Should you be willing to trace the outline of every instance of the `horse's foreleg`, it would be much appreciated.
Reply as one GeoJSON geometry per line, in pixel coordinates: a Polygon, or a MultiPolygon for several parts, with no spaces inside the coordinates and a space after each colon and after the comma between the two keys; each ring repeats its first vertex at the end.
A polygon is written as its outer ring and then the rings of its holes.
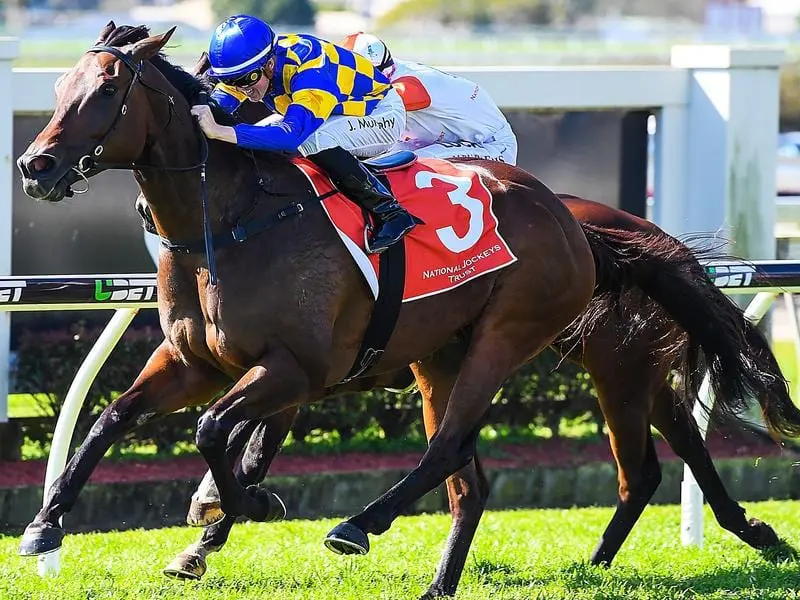
{"type": "Polygon", "coordinates": [[[303,403],[309,395],[309,380],[290,351],[283,347],[275,347],[253,367],[219,400],[199,419],[196,438],[197,446],[209,466],[220,498],[222,511],[229,517],[244,515],[254,520],[265,521],[283,518],[286,510],[279,498],[269,491],[250,485],[245,489],[237,480],[226,452],[227,443],[235,426],[243,420],[266,418],[303,403]]]}
{"type": "Polygon", "coordinates": [[[132,386],[103,411],[80,447],[67,465],[65,470],[49,490],[43,507],[23,535],[19,551],[22,555],[35,555],[50,552],[60,547],[64,532],[59,523],[61,516],[70,510],[93,470],[110,446],[128,432],[147,422],[187,406],[205,403],[224,387],[229,379],[208,364],[186,365],[167,342],[163,342],[154,352],[132,386]]]}
{"type": "MultiPolygon", "coordinates": [[[[236,473],[237,479],[241,485],[246,486],[258,484],[263,480],[271,463],[287,436],[297,412],[297,407],[292,407],[263,421],[246,421],[253,426],[235,430],[229,441],[228,454],[229,460],[233,460],[241,452],[242,446],[247,445],[236,473]],[[244,433],[252,431],[249,440],[245,439],[244,433]]],[[[186,579],[200,579],[206,571],[206,556],[211,553],[220,551],[227,541],[236,518],[226,516],[222,513],[221,519],[205,528],[199,541],[189,546],[172,561],[164,570],[165,575],[186,579]]],[[[210,487],[206,489],[197,489],[199,493],[214,502],[219,509],[219,496],[209,471],[203,481],[210,478],[210,487]]],[[[193,499],[190,514],[203,514],[200,507],[196,507],[193,499]]]]}
{"type": "MultiPolygon", "coordinates": [[[[209,527],[220,521],[225,517],[221,509],[219,494],[210,471],[207,471],[196,490],[192,496],[186,520],[189,525],[200,527],[209,527]]],[[[226,453],[227,459],[232,463],[237,460],[248,442],[261,425],[262,421],[256,420],[245,420],[235,426],[229,437],[226,453]]],[[[237,465],[237,478],[241,480],[241,467],[237,465]]]]}

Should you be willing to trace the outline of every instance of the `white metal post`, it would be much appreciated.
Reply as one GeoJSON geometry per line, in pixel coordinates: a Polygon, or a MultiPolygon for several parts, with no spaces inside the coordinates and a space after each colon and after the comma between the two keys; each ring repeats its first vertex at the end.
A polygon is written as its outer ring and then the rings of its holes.
{"type": "MultiPolygon", "coordinates": [[[[703,494],[691,470],[684,464],[683,480],[681,486],[681,542],[685,545],[703,546],[703,494]]],[[[693,409],[693,416],[696,421],[702,439],[706,437],[710,413],[713,407],[715,399],[711,389],[708,375],[706,375],[701,386],[696,404],[693,409]]],[[[744,314],[745,318],[754,324],[758,324],[770,307],[777,296],[777,292],[763,292],[756,295],[749,305],[744,314]]]]}
{"type": "MultiPolygon", "coordinates": [[[[0,277],[11,274],[12,230],[12,193],[14,165],[13,148],[13,104],[11,96],[8,92],[0,96],[0,277]]],[[[0,312],[0,422],[5,422],[8,418],[9,369],[9,349],[10,317],[7,312],[0,312]]],[[[18,55],[18,40],[14,38],[0,38],[0,86],[5,90],[13,90],[12,73],[12,62],[18,55]]]]}
{"type": "MultiPolygon", "coordinates": [[[[51,486],[64,470],[69,453],[72,437],[77,419],[87,394],[100,369],[137,313],[137,308],[117,309],[109,322],[81,365],[68,391],[56,425],[47,465],[44,487],[44,498],[46,499],[51,486]]],[[[60,567],[60,551],[56,551],[38,557],[38,574],[42,576],[59,573],[60,567]]]]}

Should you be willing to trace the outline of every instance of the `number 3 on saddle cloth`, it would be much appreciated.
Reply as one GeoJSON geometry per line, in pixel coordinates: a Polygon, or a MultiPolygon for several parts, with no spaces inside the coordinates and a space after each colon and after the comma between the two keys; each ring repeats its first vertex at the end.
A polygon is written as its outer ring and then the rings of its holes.
{"type": "MultiPolygon", "coordinates": [[[[492,210],[492,198],[476,171],[440,159],[420,158],[411,163],[383,170],[383,174],[396,198],[409,212],[423,221],[399,242],[380,255],[367,254],[365,247],[366,218],[361,209],[341,194],[335,194],[322,200],[323,208],[340,238],[358,266],[371,290],[376,303],[358,358],[344,382],[364,373],[376,362],[389,340],[402,302],[408,302],[445,292],[491,272],[509,265],[518,260],[498,231],[498,222],[492,210]]],[[[322,195],[335,189],[329,179],[310,161],[299,157],[293,161],[308,178],[317,194],[322,195]]]]}

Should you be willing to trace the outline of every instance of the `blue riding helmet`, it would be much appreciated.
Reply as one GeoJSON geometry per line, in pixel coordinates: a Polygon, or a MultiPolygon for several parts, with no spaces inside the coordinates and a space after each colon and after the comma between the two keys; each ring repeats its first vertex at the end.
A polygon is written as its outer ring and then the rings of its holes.
{"type": "Polygon", "coordinates": [[[263,67],[272,55],[276,35],[269,25],[258,18],[246,15],[236,15],[226,19],[216,29],[212,35],[208,53],[211,66],[208,73],[212,76],[224,81],[232,81],[263,67]]]}

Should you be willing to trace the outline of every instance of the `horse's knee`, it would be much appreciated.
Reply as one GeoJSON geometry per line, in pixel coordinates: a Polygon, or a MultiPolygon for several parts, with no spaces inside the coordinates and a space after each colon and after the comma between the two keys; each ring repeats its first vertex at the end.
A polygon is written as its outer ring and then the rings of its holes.
{"type": "Polygon", "coordinates": [[[455,517],[473,515],[480,515],[485,508],[489,495],[488,488],[484,488],[478,481],[459,478],[455,478],[447,483],[451,490],[450,497],[450,511],[455,517]]]}
{"type": "Polygon", "coordinates": [[[209,411],[202,415],[198,421],[198,425],[196,435],[196,445],[201,452],[206,451],[212,451],[221,448],[225,448],[227,444],[228,434],[228,430],[220,420],[217,415],[209,411]]]}
{"type": "Polygon", "coordinates": [[[157,415],[156,411],[148,411],[141,406],[139,400],[141,395],[137,393],[124,394],[105,408],[92,426],[89,436],[96,437],[102,434],[120,435],[126,431],[142,425],[157,415]]]}

